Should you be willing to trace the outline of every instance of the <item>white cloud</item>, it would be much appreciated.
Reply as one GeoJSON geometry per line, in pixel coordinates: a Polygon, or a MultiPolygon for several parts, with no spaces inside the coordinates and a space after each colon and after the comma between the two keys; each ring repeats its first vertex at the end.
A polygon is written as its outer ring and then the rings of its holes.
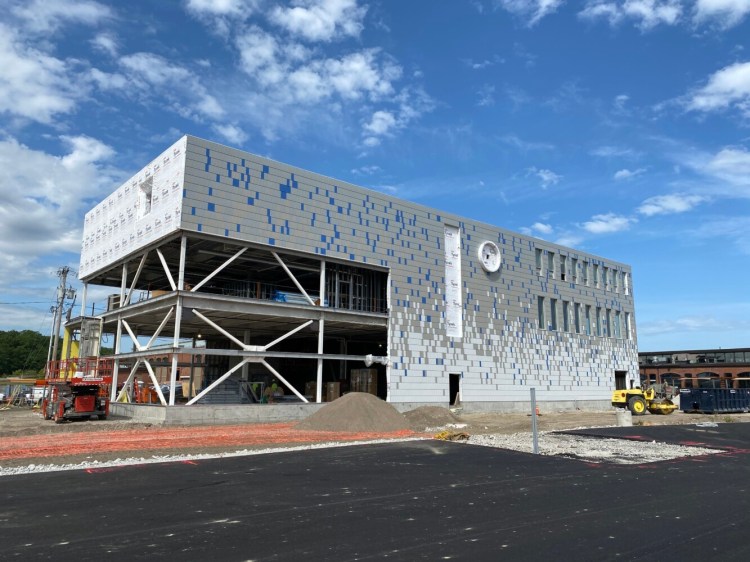
{"type": "Polygon", "coordinates": [[[723,110],[731,107],[735,107],[746,116],[750,116],[750,62],[744,62],[730,65],[718,71],[709,77],[707,84],[690,95],[686,105],[689,110],[702,111],[708,111],[723,110]]]}
{"type": "Polygon", "coordinates": [[[663,195],[651,197],[645,200],[637,209],[638,213],[647,216],[682,213],[689,211],[701,203],[707,200],[705,196],[682,194],[677,194],[663,195]]]}
{"type": "Polygon", "coordinates": [[[344,37],[358,37],[363,28],[362,21],[367,11],[367,7],[357,5],[357,0],[295,0],[292,7],[276,7],[271,10],[269,18],[272,22],[293,34],[309,41],[320,41],[327,42],[344,37]]]}
{"type": "Polygon", "coordinates": [[[228,124],[220,125],[218,124],[213,125],[213,130],[228,142],[235,146],[241,146],[248,140],[248,136],[238,125],[228,124]]]}
{"type": "Polygon", "coordinates": [[[504,143],[517,148],[522,151],[539,150],[552,150],[556,147],[550,143],[527,141],[522,139],[516,135],[512,134],[507,134],[499,138],[500,141],[504,143]]]}
{"type": "Polygon", "coordinates": [[[363,125],[363,144],[367,147],[373,147],[379,145],[383,137],[392,137],[396,131],[403,130],[413,121],[425,113],[431,111],[434,106],[432,99],[420,90],[403,89],[396,97],[391,100],[397,106],[391,111],[379,110],[374,112],[369,121],[363,125]]]}
{"type": "Polygon", "coordinates": [[[734,26],[741,22],[750,11],[750,0],[697,0],[695,4],[694,15],[694,20],[698,23],[716,23],[721,29],[726,29],[734,26]]]}
{"type": "Polygon", "coordinates": [[[554,241],[556,244],[567,247],[578,247],[584,241],[583,237],[571,234],[565,234],[554,241]]]}
{"type": "Polygon", "coordinates": [[[364,166],[351,170],[351,173],[358,175],[372,175],[376,173],[381,171],[380,167],[376,165],[371,165],[367,166],[364,166]]]}
{"type": "Polygon", "coordinates": [[[69,136],[60,138],[68,148],[66,155],[58,156],[31,149],[11,137],[0,141],[0,252],[7,267],[0,268],[0,293],[23,291],[22,284],[29,282],[29,276],[38,275],[39,260],[45,256],[59,260],[62,252],[78,253],[82,239],[80,215],[92,199],[97,199],[124,175],[105,166],[105,162],[115,154],[111,148],[96,139],[83,136],[69,136]]]}
{"type": "Polygon", "coordinates": [[[76,84],[68,63],[22,44],[10,29],[0,24],[0,66],[3,70],[0,74],[0,113],[5,113],[44,123],[51,123],[55,115],[72,112],[78,99],[85,94],[87,89],[85,84],[76,84]]]}
{"type": "Polygon", "coordinates": [[[243,23],[258,10],[261,0],[188,0],[185,5],[187,12],[197,20],[207,25],[210,30],[218,36],[224,38],[229,36],[234,25],[243,23]]]}
{"type": "Polygon", "coordinates": [[[590,221],[585,222],[580,226],[585,230],[593,234],[603,234],[619,232],[629,229],[632,224],[637,221],[635,219],[617,215],[613,213],[594,215],[590,221]]]}
{"type": "Polygon", "coordinates": [[[531,230],[543,234],[552,234],[553,230],[552,226],[549,224],[537,222],[531,226],[531,230]]]}
{"type": "Polygon", "coordinates": [[[477,105],[481,107],[492,106],[495,102],[494,95],[495,91],[495,87],[490,85],[483,85],[477,93],[478,97],[477,105]]]}
{"type": "Polygon", "coordinates": [[[668,25],[674,25],[679,22],[682,14],[682,5],[680,0],[590,0],[579,14],[582,19],[594,20],[603,19],[614,27],[624,21],[634,21],[635,25],[643,31],[648,31],[661,24],[668,25]]]}
{"type": "Polygon", "coordinates": [[[112,57],[117,57],[119,47],[117,38],[113,33],[104,32],[96,35],[90,42],[92,46],[95,49],[108,54],[112,57]]]}
{"type": "Polygon", "coordinates": [[[363,126],[364,132],[377,136],[382,136],[388,134],[396,125],[396,119],[392,113],[385,111],[376,111],[372,116],[371,120],[363,126]]]}
{"type": "Polygon", "coordinates": [[[244,0],[188,0],[186,4],[187,10],[191,13],[197,15],[228,16],[239,16],[252,11],[257,2],[244,0]]]}
{"type": "Polygon", "coordinates": [[[632,149],[623,147],[605,145],[591,150],[590,155],[606,158],[621,157],[634,157],[638,155],[638,153],[632,149]]]}
{"type": "Polygon", "coordinates": [[[541,185],[544,190],[551,185],[556,185],[562,178],[562,176],[557,174],[550,170],[546,169],[539,169],[535,167],[532,167],[527,170],[527,175],[533,175],[537,177],[541,180],[541,185]]]}
{"type": "Polygon", "coordinates": [[[171,63],[161,56],[152,53],[140,52],[120,58],[120,64],[128,78],[129,83],[138,89],[141,95],[148,98],[154,95],[166,100],[171,104],[171,108],[186,118],[207,117],[211,119],[220,119],[225,113],[217,99],[209,94],[196,75],[188,69],[171,63]]]}
{"type": "Polygon", "coordinates": [[[662,320],[658,320],[650,322],[639,323],[639,331],[641,335],[662,335],[668,333],[699,332],[728,331],[736,330],[739,326],[730,326],[713,317],[699,316],[701,317],[687,316],[672,319],[662,320]]]}
{"type": "Polygon", "coordinates": [[[533,26],[546,16],[555,12],[564,2],[564,0],[497,0],[497,2],[503,9],[524,20],[529,27],[533,26]]]}
{"type": "Polygon", "coordinates": [[[623,169],[619,170],[614,174],[613,179],[617,181],[628,180],[633,178],[646,172],[646,168],[639,168],[635,170],[623,169]]]}
{"type": "Polygon", "coordinates": [[[750,217],[744,216],[727,216],[714,220],[704,221],[694,233],[700,238],[710,240],[719,239],[728,240],[744,255],[750,255],[750,217]]]}
{"type": "Polygon", "coordinates": [[[89,0],[41,0],[23,1],[15,0],[11,12],[21,20],[25,30],[30,32],[44,34],[53,33],[65,23],[77,23],[92,26],[113,17],[112,9],[101,3],[89,0]]]}
{"type": "Polygon", "coordinates": [[[729,147],[721,150],[708,162],[704,169],[707,172],[722,180],[738,186],[750,186],[750,152],[742,148],[733,148],[729,147]]]}

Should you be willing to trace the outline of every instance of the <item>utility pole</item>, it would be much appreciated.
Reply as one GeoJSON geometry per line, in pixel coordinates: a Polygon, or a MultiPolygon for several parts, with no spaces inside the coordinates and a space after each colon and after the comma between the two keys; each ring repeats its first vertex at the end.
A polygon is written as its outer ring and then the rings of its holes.
{"type": "Polygon", "coordinates": [[[55,311],[55,319],[52,337],[53,337],[53,346],[51,360],[56,362],[59,342],[59,335],[65,299],[68,293],[67,286],[67,277],[70,271],[70,267],[64,266],[58,270],[57,274],[60,279],[60,283],[58,287],[57,300],[57,305],[55,311]]]}

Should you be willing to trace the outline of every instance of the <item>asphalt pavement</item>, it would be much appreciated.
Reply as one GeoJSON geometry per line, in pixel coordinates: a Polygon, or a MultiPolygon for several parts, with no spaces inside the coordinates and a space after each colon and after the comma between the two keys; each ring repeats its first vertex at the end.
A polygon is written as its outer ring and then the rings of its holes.
{"type": "Polygon", "coordinates": [[[240,561],[245,560],[577,560],[750,560],[748,478],[750,474],[750,424],[720,424],[716,427],[676,426],[617,428],[582,431],[592,436],[693,443],[726,449],[724,454],[638,465],[597,464],[440,441],[422,441],[345,447],[206,460],[0,477],[0,559],[101,560],[163,559],[240,561]]]}

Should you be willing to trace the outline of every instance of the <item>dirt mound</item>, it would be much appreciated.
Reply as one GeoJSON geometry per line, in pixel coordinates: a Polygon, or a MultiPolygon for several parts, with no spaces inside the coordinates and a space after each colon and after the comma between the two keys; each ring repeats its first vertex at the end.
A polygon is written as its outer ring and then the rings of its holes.
{"type": "Polygon", "coordinates": [[[295,426],[298,429],[325,431],[379,432],[407,430],[411,428],[405,417],[389,404],[370,394],[355,392],[349,393],[325,406],[295,426]]]}
{"type": "Polygon", "coordinates": [[[448,424],[457,423],[460,421],[448,408],[437,406],[423,406],[407,412],[404,415],[413,429],[420,430],[428,428],[442,427],[448,424]]]}

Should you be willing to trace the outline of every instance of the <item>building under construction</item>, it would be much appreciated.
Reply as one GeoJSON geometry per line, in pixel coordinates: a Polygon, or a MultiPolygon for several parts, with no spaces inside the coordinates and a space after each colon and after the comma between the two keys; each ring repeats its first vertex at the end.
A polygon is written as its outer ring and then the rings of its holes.
{"type": "Polygon", "coordinates": [[[535,388],[537,400],[562,407],[607,405],[616,380],[639,378],[631,271],[627,265],[433,209],[198,138],[186,135],[86,214],[79,275],[86,293],[91,284],[113,287],[105,314],[75,319],[70,325],[94,336],[114,334],[113,399],[122,402],[133,396],[136,378],[152,387],[153,402],[164,405],[288,403],[320,402],[348,391],[369,391],[401,409],[427,404],[448,406],[459,399],[465,408],[514,410],[529,402],[529,388],[535,388]]]}

